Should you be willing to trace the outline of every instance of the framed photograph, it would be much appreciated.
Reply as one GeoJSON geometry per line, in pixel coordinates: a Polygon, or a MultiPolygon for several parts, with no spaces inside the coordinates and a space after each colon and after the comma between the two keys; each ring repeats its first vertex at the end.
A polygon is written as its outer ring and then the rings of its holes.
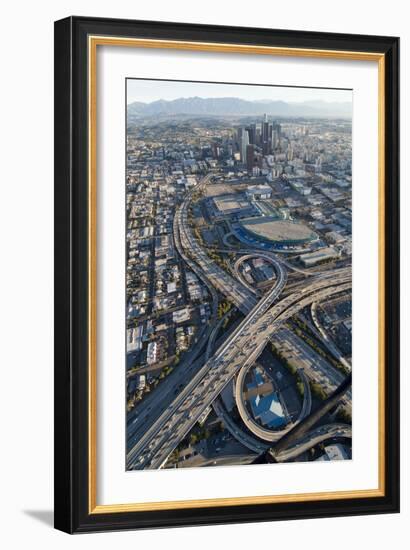
{"type": "Polygon", "coordinates": [[[72,17],[55,23],[55,527],[68,533],[398,512],[399,508],[399,56],[399,38],[72,17]]]}

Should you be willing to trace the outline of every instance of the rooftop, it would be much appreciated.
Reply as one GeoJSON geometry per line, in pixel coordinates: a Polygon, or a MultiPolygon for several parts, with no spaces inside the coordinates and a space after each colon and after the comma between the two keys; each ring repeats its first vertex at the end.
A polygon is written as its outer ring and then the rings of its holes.
{"type": "Polygon", "coordinates": [[[252,410],[254,417],[260,420],[263,425],[276,428],[284,424],[286,422],[284,412],[277,396],[273,393],[262,398],[259,394],[250,400],[252,410]]]}
{"type": "Polygon", "coordinates": [[[214,202],[219,211],[224,212],[228,212],[234,210],[239,210],[248,207],[249,205],[248,201],[245,200],[239,196],[231,195],[224,195],[226,196],[214,197],[214,202]]]}
{"type": "Polygon", "coordinates": [[[279,220],[273,216],[268,216],[264,217],[250,218],[242,221],[243,228],[251,233],[255,236],[267,240],[277,242],[296,242],[301,243],[316,240],[317,236],[310,228],[300,223],[293,222],[288,220],[279,220]]]}

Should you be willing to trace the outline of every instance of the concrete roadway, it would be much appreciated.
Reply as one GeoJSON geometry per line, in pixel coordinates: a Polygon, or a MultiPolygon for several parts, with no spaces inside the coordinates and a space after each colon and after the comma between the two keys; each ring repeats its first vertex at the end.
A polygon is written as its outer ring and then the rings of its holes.
{"type": "MultiPolygon", "coordinates": [[[[302,368],[300,370],[300,375],[304,384],[305,391],[303,396],[305,396],[302,410],[296,422],[279,431],[273,431],[261,427],[250,417],[243,401],[242,390],[244,380],[247,370],[246,368],[242,368],[237,379],[235,395],[239,411],[243,421],[250,431],[260,438],[266,441],[276,441],[301,420],[310,413],[311,405],[311,397],[310,386],[307,378],[302,368]]],[[[289,269],[306,276],[318,275],[316,273],[297,268],[282,258],[278,260],[274,253],[262,251],[258,252],[246,249],[237,249],[231,248],[228,240],[223,240],[228,249],[217,249],[221,252],[233,252],[243,255],[235,261],[233,268],[236,276],[249,291],[257,295],[258,294],[242,277],[239,271],[239,267],[244,261],[254,257],[262,257],[274,265],[279,261],[289,269]]],[[[230,432],[239,440],[251,449],[255,450],[263,443],[258,441],[239,429],[237,425],[232,421],[217,397],[213,404],[215,411],[225,423],[230,432]]],[[[209,357],[209,351],[213,345],[210,339],[207,349],[207,360],[209,357]]]]}
{"type": "Polygon", "coordinates": [[[175,396],[190,377],[194,376],[203,363],[203,361],[197,361],[198,356],[212,333],[217,316],[218,296],[213,286],[203,273],[197,266],[185,253],[180,241],[178,226],[174,219],[174,228],[173,235],[176,248],[184,261],[189,267],[202,281],[206,286],[211,296],[212,309],[210,323],[202,329],[199,335],[194,347],[190,349],[176,369],[165,379],[158,386],[152,393],[144,397],[143,401],[127,414],[127,449],[135,444],[137,441],[146,430],[148,426],[153,424],[164,410],[168,408],[175,396]]]}
{"type": "MultiPolygon", "coordinates": [[[[152,426],[148,433],[143,434],[139,441],[137,442],[128,454],[127,461],[130,467],[158,467],[162,464],[157,465],[159,459],[153,460],[153,447],[157,447],[160,438],[155,437],[149,443],[148,440],[154,435],[160,435],[161,430],[161,426],[167,431],[175,422],[167,422],[163,417],[164,415],[170,418],[168,415],[176,409],[178,404],[174,402],[163,413],[154,426],[152,426]]],[[[210,278],[213,284],[215,280],[219,280],[217,275],[219,270],[214,267],[221,268],[215,264],[209,272],[209,259],[199,246],[191,246],[196,244],[191,235],[184,232],[187,227],[186,218],[186,209],[183,217],[180,211],[176,218],[176,222],[178,225],[179,235],[181,239],[181,245],[188,246],[190,251],[194,250],[195,258],[201,266],[207,274],[206,277],[210,274],[210,278]]],[[[184,422],[185,426],[189,423],[188,431],[196,421],[197,412],[197,408],[192,409],[192,402],[198,397],[192,394],[192,390],[197,387],[202,391],[201,389],[207,382],[203,380],[204,370],[209,371],[209,365],[206,365],[206,369],[202,368],[194,377],[193,381],[189,385],[189,394],[187,399],[188,407],[185,407],[184,418],[189,420],[189,422],[184,422]]],[[[261,300],[261,303],[254,307],[253,315],[250,315],[243,323],[246,325],[250,320],[253,324],[257,321],[257,317],[263,315],[273,295],[275,300],[281,289],[275,289],[275,292],[270,292],[265,299],[261,300]]],[[[233,351],[235,348],[230,349],[222,346],[223,349],[219,352],[219,356],[213,359],[213,369],[220,364],[231,364],[233,358],[237,357],[238,353],[233,351]],[[224,355],[225,359],[221,361],[221,353],[224,355]]],[[[219,386],[216,395],[209,400],[207,399],[205,405],[200,407],[201,411],[198,415],[199,417],[201,413],[223,388],[226,383],[231,379],[232,374],[228,373],[224,376],[220,373],[216,380],[219,386]]],[[[174,430],[169,441],[172,450],[185,435],[185,427],[183,430],[179,429],[177,435],[174,430]]],[[[230,280],[227,286],[224,280],[222,287],[224,293],[236,292],[238,284],[235,280],[232,286],[230,280]]],[[[249,296],[240,296],[240,301],[239,305],[243,308],[244,303],[247,310],[249,307],[249,296]]],[[[254,350],[251,354],[251,356],[259,354],[261,350],[254,350]]],[[[164,459],[164,453],[160,453],[161,457],[165,460],[170,451],[168,451],[164,459]]],[[[239,336],[245,328],[241,325],[239,336]]],[[[241,349],[240,356],[247,356],[241,349]]],[[[234,339],[238,336],[235,330],[234,339]]],[[[203,404],[204,399],[198,401],[203,404]]],[[[231,346],[236,346],[232,341],[231,346]]],[[[189,263],[194,267],[190,260],[189,263]]],[[[227,273],[222,270],[224,275],[227,273]]],[[[188,204],[185,201],[185,206],[188,204]]],[[[187,393],[182,390],[184,394],[187,393]]],[[[282,268],[280,271],[284,271],[282,268]]]]}
{"type": "Polygon", "coordinates": [[[332,356],[350,371],[351,371],[351,365],[347,359],[343,355],[339,349],[333,341],[329,336],[327,332],[324,328],[319,322],[317,315],[317,309],[318,303],[314,302],[311,306],[311,316],[315,327],[320,334],[323,342],[332,356]]]}
{"type": "Polygon", "coordinates": [[[252,365],[247,366],[249,367],[242,367],[237,378],[235,388],[235,398],[239,413],[243,422],[250,431],[256,436],[264,441],[275,442],[280,439],[297,424],[310,414],[312,402],[309,382],[302,369],[299,370],[299,374],[304,386],[304,396],[302,408],[296,422],[291,422],[284,428],[280,430],[274,430],[266,428],[257,423],[251,415],[246,407],[243,392],[244,380],[249,369],[252,365]]]}
{"type": "MultiPolygon", "coordinates": [[[[192,235],[187,227],[187,223],[183,224],[180,210],[174,218],[174,229],[173,233],[175,245],[180,255],[187,265],[202,281],[207,286],[212,298],[212,316],[210,325],[203,330],[193,350],[189,351],[182,363],[149,395],[127,415],[127,449],[132,449],[145,433],[148,427],[153,425],[165,410],[169,408],[176,395],[180,392],[185,384],[196,375],[201,365],[201,361],[195,361],[206,342],[215,330],[214,325],[217,311],[218,297],[214,287],[218,283],[219,289],[233,301],[239,300],[239,304],[246,313],[255,306],[257,301],[254,295],[250,293],[239,283],[213,262],[212,269],[208,268],[211,260],[205,255],[197,244],[192,235]],[[181,242],[181,232],[185,241],[185,248],[181,242]],[[188,250],[197,262],[187,255],[188,250]],[[212,278],[212,284],[208,276],[209,274],[212,278]],[[201,255],[198,257],[198,248],[201,255]],[[220,272],[226,277],[221,277],[220,272]]],[[[276,299],[286,283],[286,272],[277,265],[281,276],[273,294],[272,300],[276,299]]],[[[183,205],[186,209],[193,192],[197,187],[190,191],[183,205]]],[[[207,175],[199,185],[205,185],[209,180],[207,175]]]]}
{"type": "MultiPolygon", "coordinates": [[[[304,400],[301,412],[296,422],[288,425],[285,429],[274,431],[262,427],[251,418],[242,399],[242,391],[244,379],[247,369],[242,369],[236,381],[235,388],[235,396],[239,412],[244,423],[251,432],[259,438],[265,441],[273,442],[279,439],[297,423],[310,413],[311,407],[311,397],[310,386],[308,380],[301,369],[300,375],[305,389],[304,396],[304,400]]],[[[252,450],[259,450],[266,445],[259,440],[252,437],[238,427],[236,423],[232,421],[218,397],[213,403],[213,407],[216,413],[225,424],[230,433],[243,444],[252,450]]],[[[273,254],[262,251],[256,252],[252,252],[246,249],[241,249],[234,252],[243,254],[234,262],[233,269],[236,276],[246,288],[248,288],[253,294],[258,295],[257,291],[243,279],[239,270],[240,265],[245,261],[255,257],[261,257],[271,264],[277,270],[278,261],[273,254]]],[[[209,351],[213,346],[212,336],[208,342],[206,360],[208,360],[210,355],[209,351]]],[[[305,272],[296,268],[295,270],[306,275],[312,273],[305,272]]],[[[227,250],[221,249],[222,252],[228,252],[227,250]]],[[[280,260],[282,264],[288,263],[280,260]]],[[[215,327],[216,333],[219,327],[215,327]]]]}
{"type": "Polygon", "coordinates": [[[229,246],[225,243],[227,248],[216,248],[215,251],[219,252],[235,254],[248,254],[256,256],[262,256],[264,255],[280,263],[289,270],[302,275],[306,277],[317,276],[319,271],[307,271],[297,267],[291,264],[286,260],[282,257],[279,258],[276,253],[265,249],[238,248],[229,246]]]}
{"type": "Polygon", "coordinates": [[[215,325],[213,328],[208,340],[205,355],[205,361],[207,361],[210,357],[215,345],[216,338],[218,334],[221,329],[224,322],[229,319],[232,314],[236,312],[236,308],[232,308],[224,314],[215,325]]]}
{"type": "MultiPolygon", "coordinates": [[[[153,429],[156,434],[155,426],[164,421],[163,416],[174,409],[173,404],[169,405],[164,412],[163,403],[160,408],[162,413],[160,417],[152,408],[146,411],[150,414],[145,414],[144,419],[145,429],[147,425],[151,425],[151,428],[143,433],[138,438],[136,434],[136,426],[131,435],[130,440],[134,447],[127,453],[127,463],[131,468],[134,463],[134,458],[148,437],[153,429]],[[155,422],[151,421],[155,414],[155,422]]],[[[254,308],[251,313],[231,335],[228,341],[234,341],[238,334],[259,316],[264,314],[269,308],[271,304],[279,295],[286,281],[286,276],[284,272],[283,275],[277,279],[277,284],[272,291],[267,294],[254,308]]],[[[204,367],[195,375],[189,384],[190,392],[206,373],[212,364],[208,361],[204,367]]],[[[192,372],[188,372],[187,370],[177,369],[181,378],[185,382],[191,379],[192,372]]],[[[229,344],[229,343],[224,343],[218,351],[220,358],[229,344]]],[[[188,389],[188,385],[185,390],[181,389],[183,392],[188,389]]],[[[225,382],[230,381],[228,377],[225,382]]]]}
{"type": "Polygon", "coordinates": [[[248,260],[252,258],[262,258],[273,266],[276,272],[276,266],[277,262],[270,256],[263,253],[253,252],[255,253],[250,253],[239,257],[235,262],[233,266],[233,269],[237,279],[241,281],[243,285],[247,287],[250,291],[256,295],[260,295],[260,292],[251,286],[244,278],[239,270],[239,268],[243,262],[248,260]]]}
{"type": "MultiPolygon", "coordinates": [[[[251,436],[240,428],[225,409],[220,396],[219,396],[213,401],[212,406],[216,414],[224,424],[225,428],[229,431],[232,436],[243,445],[255,452],[260,453],[264,451],[268,448],[268,445],[251,436]]],[[[206,351],[205,360],[208,361],[214,349],[216,337],[225,319],[231,315],[232,309],[223,316],[213,330],[209,338],[206,351]]]]}
{"type": "MultiPolygon", "coordinates": [[[[199,269],[201,278],[210,279],[222,294],[226,295],[243,313],[248,313],[257,302],[253,299],[256,293],[254,289],[240,280],[234,279],[209,258],[196,241],[187,222],[187,212],[191,196],[189,194],[174,219],[174,234],[179,235],[181,246],[185,249],[182,251],[178,250],[183,258],[189,263],[195,261],[199,269]],[[243,290],[249,290],[248,294],[243,290]],[[187,258],[188,253],[191,258],[187,258]]],[[[213,404],[216,414],[221,418],[232,435],[239,441],[252,450],[259,452],[265,448],[264,444],[256,440],[247,434],[236,425],[225,410],[222,404],[216,399],[213,404]]],[[[251,256],[257,257],[262,256],[272,265],[281,280],[275,282],[275,299],[279,296],[279,292],[286,284],[286,273],[277,261],[270,256],[262,252],[237,259],[238,263],[251,256]]],[[[208,341],[206,357],[207,362],[214,345],[214,341],[222,323],[231,314],[231,310],[219,322],[212,331],[208,341]]],[[[235,271],[239,267],[235,265],[235,271]]]]}
{"type": "Polygon", "coordinates": [[[223,404],[221,402],[218,396],[212,404],[214,410],[217,415],[223,422],[225,427],[237,441],[254,452],[261,453],[268,449],[269,445],[251,436],[244,431],[234,422],[229,414],[225,409],[223,404]]]}
{"type": "Polygon", "coordinates": [[[338,438],[343,438],[352,439],[352,433],[351,426],[344,424],[327,424],[316,428],[307,433],[304,437],[300,439],[292,446],[278,454],[275,458],[277,462],[285,462],[296,458],[301,454],[307,451],[314,446],[329,439],[338,438]]]}
{"type": "Polygon", "coordinates": [[[213,261],[202,249],[194,237],[187,221],[187,211],[189,203],[187,200],[177,211],[175,216],[175,220],[177,224],[182,245],[187,255],[192,258],[203,273],[216,289],[231,300],[239,310],[246,314],[256,305],[257,299],[252,292],[235,279],[213,261]]]}
{"type": "Polygon", "coordinates": [[[183,202],[177,209],[174,218],[174,233],[178,233],[180,243],[183,250],[181,255],[186,262],[190,265],[194,262],[201,273],[213,286],[216,289],[226,296],[237,306],[239,310],[246,314],[256,305],[257,299],[252,292],[231,276],[223,269],[214,262],[203,250],[197,241],[188,222],[188,209],[194,192],[206,186],[212,176],[208,175],[203,178],[199,184],[188,193],[183,202]]]}
{"type": "MultiPolygon", "coordinates": [[[[331,364],[323,357],[316,352],[302,339],[288,328],[282,327],[277,332],[272,338],[272,341],[288,351],[289,355],[301,366],[307,375],[312,381],[317,383],[326,390],[328,394],[332,393],[343,381],[345,377],[343,373],[331,364]]],[[[349,390],[343,400],[347,404],[347,408],[351,410],[351,390],[349,390]]]]}
{"type": "Polygon", "coordinates": [[[259,356],[271,334],[287,319],[314,300],[322,299],[348,289],[351,284],[349,268],[332,273],[330,277],[318,277],[314,280],[310,279],[310,285],[279,302],[269,310],[269,303],[274,291],[270,292],[253,310],[188,385],[184,388],[171,405],[151,428],[141,438],[127,456],[127,463],[130,468],[158,468],[164,463],[167,457],[189,431],[202,413],[243,365],[252,363],[259,356]]]}

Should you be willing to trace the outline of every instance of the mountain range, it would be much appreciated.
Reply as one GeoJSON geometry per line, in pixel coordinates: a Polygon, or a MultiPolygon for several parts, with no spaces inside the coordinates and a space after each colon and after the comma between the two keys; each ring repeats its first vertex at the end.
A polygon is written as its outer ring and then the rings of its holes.
{"type": "Polygon", "coordinates": [[[352,114],[352,102],[328,102],[320,100],[301,102],[291,102],[266,100],[250,101],[232,97],[211,98],[191,97],[189,98],[180,98],[168,101],[162,99],[148,103],[134,102],[128,104],[128,114],[136,116],[167,116],[180,115],[231,116],[262,115],[266,113],[267,115],[283,117],[345,117],[350,118],[352,114]]]}

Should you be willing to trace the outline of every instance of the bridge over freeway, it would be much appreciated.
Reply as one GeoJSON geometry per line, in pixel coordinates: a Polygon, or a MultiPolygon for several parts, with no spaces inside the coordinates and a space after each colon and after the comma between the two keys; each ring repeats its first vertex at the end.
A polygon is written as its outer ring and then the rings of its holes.
{"type": "Polygon", "coordinates": [[[270,336],[282,323],[315,300],[320,300],[346,290],[351,286],[350,270],[344,268],[329,275],[310,279],[307,286],[288,296],[271,307],[269,297],[270,293],[255,306],[245,319],[181,392],[170,406],[127,454],[127,464],[130,469],[157,468],[161,466],[172,451],[186,435],[206,408],[210,405],[232,378],[242,367],[252,363],[258,358],[270,336]]]}

